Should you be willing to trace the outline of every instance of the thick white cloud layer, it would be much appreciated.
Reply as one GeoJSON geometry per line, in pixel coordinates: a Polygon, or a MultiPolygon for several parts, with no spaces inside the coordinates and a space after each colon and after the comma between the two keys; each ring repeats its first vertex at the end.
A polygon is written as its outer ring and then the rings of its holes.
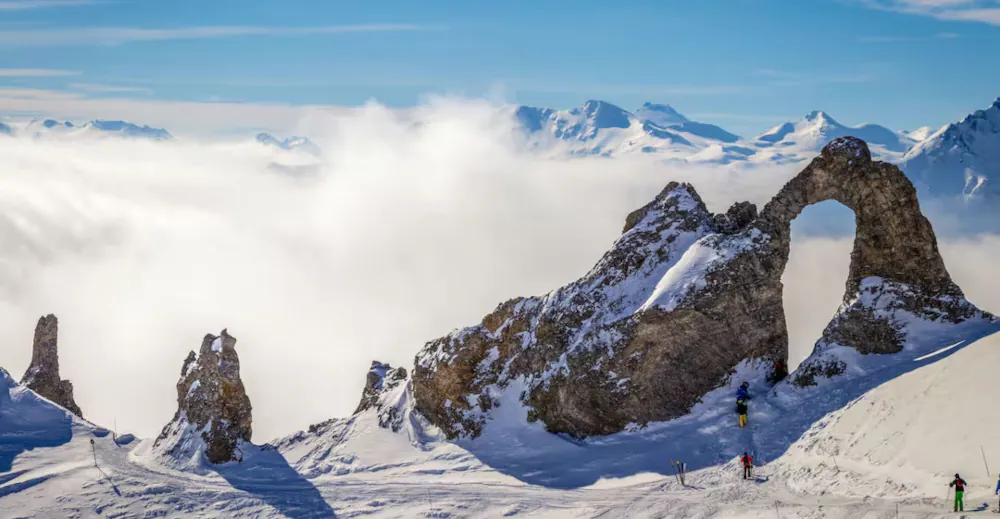
{"type": "MultiPolygon", "coordinates": [[[[627,214],[648,201],[670,180],[692,181],[713,211],[722,211],[737,198],[763,203],[794,171],[790,166],[773,170],[668,166],[638,159],[544,160],[519,151],[512,127],[487,103],[438,99],[404,115],[374,105],[351,113],[313,115],[301,124],[325,149],[322,171],[313,175],[287,175],[266,168],[275,156],[253,143],[0,140],[0,363],[18,377],[27,365],[35,320],[45,312],[59,315],[62,375],[75,383],[77,400],[90,420],[147,436],[156,434],[176,408],[175,384],[186,352],[199,346],[202,335],[226,328],[237,338],[244,379],[254,406],[254,440],[265,441],[330,417],[347,415],[356,406],[370,360],[377,359],[408,367],[423,342],[477,321],[505,298],[543,293],[584,274],[616,238],[627,214]]],[[[803,357],[841,300],[851,241],[796,236],[785,282],[794,356],[803,357]]],[[[986,305],[998,290],[988,287],[986,266],[1000,248],[1000,239],[941,244],[955,276],[976,302],[986,305]]]]}

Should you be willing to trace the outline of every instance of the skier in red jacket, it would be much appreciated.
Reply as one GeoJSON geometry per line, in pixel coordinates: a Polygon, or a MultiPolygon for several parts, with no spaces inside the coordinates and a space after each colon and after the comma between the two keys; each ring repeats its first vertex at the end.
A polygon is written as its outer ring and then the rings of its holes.
{"type": "Polygon", "coordinates": [[[750,479],[753,465],[753,457],[744,452],[742,457],[740,459],[743,465],[743,479],[750,479]]]}

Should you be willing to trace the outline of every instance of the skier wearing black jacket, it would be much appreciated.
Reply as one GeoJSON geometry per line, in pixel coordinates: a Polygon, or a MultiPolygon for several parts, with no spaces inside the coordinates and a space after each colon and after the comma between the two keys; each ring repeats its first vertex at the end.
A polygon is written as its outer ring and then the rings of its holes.
{"type": "Polygon", "coordinates": [[[958,474],[955,474],[955,479],[948,485],[955,488],[955,497],[954,510],[955,512],[964,511],[964,491],[967,484],[958,474]]]}

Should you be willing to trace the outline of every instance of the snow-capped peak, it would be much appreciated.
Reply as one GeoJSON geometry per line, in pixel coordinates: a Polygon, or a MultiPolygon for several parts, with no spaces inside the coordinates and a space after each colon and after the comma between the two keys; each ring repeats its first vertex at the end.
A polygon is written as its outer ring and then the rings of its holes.
{"type": "Polygon", "coordinates": [[[757,144],[764,147],[777,146],[805,150],[818,150],[837,138],[849,136],[860,138],[875,147],[877,151],[898,156],[907,150],[908,146],[895,132],[879,125],[867,123],[856,126],[848,126],[839,122],[824,111],[812,111],[796,122],[785,122],[756,137],[757,144]]]}
{"type": "Polygon", "coordinates": [[[827,112],[823,111],[812,111],[805,116],[804,120],[816,123],[824,124],[834,126],[843,126],[831,117],[827,112]]]}
{"type": "Polygon", "coordinates": [[[308,138],[299,136],[291,136],[281,140],[268,133],[260,133],[254,138],[257,142],[263,145],[272,147],[288,151],[302,151],[318,157],[321,153],[320,148],[308,138]]]}
{"type": "MultiPolygon", "coordinates": [[[[995,173],[1000,162],[1000,97],[987,108],[974,112],[958,122],[947,125],[912,148],[905,156],[901,165],[907,173],[920,187],[940,195],[958,196],[967,199],[995,199],[1000,196],[1000,186],[996,185],[995,173]]],[[[983,207],[995,213],[992,204],[983,207]]]]}
{"type": "Polygon", "coordinates": [[[645,122],[651,122],[656,125],[666,127],[671,125],[685,123],[691,121],[668,104],[656,104],[649,102],[645,102],[635,113],[636,117],[645,122]]]}

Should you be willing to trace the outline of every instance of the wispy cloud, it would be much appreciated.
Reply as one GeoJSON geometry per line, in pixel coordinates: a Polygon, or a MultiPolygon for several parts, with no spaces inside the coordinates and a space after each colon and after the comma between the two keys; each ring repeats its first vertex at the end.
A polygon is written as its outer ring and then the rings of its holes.
{"type": "Polygon", "coordinates": [[[607,96],[620,95],[659,96],[691,96],[724,95],[744,92],[748,87],[741,85],[675,85],[653,84],[597,83],[553,81],[542,79],[516,79],[505,79],[499,82],[502,89],[514,91],[554,94],[578,94],[607,96]]]}
{"type": "Polygon", "coordinates": [[[134,42],[205,39],[247,36],[295,36],[354,33],[440,30],[442,27],[407,24],[361,24],[359,25],[338,25],[303,27],[229,26],[205,26],[170,28],[94,27],[72,27],[14,30],[0,30],[0,45],[9,46],[54,46],[77,45],[116,45],[134,42]]]}
{"type": "Polygon", "coordinates": [[[39,9],[78,6],[100,4],[105,2],[101,0],[6,0],[0,2],[0,11],[18,11],[39,9]]]}
{"type": "Polygon", "coordinates": [[[928,36],[910,36],[894,35],[872,36],[864,36],[859,38],[859,41],[874,43],[896,43],[919,42],[958,39],[962,36],[955,33],[939,33],[928,36]]]}
{"type": "Polygon", "coordinates": [[[144,87],[113,85],[109,85],[86,83],[73,83],[67,86],[69,89],[98,94],[105,93],[127,94],[132,93],[146,95],[152,95],[154,92],[151,88],[144,87]]]}
{"type": "Polygon", "coordinates": [[[17,68],[0,68],[0,77],[55,77],[80,75],[80,73],[75,71],[52,69],[39,69],[17,68]]]}
{"type": "Polygon", "coordinates": [[[768,86],[779,87],[797,87],[821,84],[861,84],[871,82],[875,77],[869,73],[852,73],[834,74],[788,71],[765,68],[757,70],[757,74],[770,79],[768,86]]]}
{"type": "Polygon", "coordinates": [[[976,22],[1000,26],[1000,3],[996,0],[857,0],[862,4],[871,8],[922,16],[932,17],[940,20],[976,22]]]}
{"type": "Polygon", "coordinates": [[[17,100],[49,101],[60,100],[75,100],[83,98],[83,95],[79,93],[56,90],[29,88],[0,87],[0,99],[17,100]]]}
{"type": "Polygon", "coordinates": [[[745,114],[741,113],[712,112],[705,112],[689,114],[692,117],[701,120],[712,120],[710,119],[749,122],[759,122],[764,123],[788,121],[797,119],[801,116],[779,115],[745,114]]]}

